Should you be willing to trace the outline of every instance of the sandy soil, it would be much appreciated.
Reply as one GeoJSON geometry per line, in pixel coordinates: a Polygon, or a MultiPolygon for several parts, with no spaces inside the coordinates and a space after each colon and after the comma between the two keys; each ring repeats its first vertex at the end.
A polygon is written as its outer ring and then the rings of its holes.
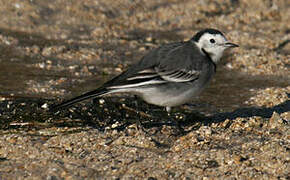
{"type": "MultiPolygon", "coordinates": [[[[289,129],[290,111],[289,93],[290,89],[290,2],[286,0],[240,0],[221,1],[199,0],[194,1],[184,0],[120,0],[92,0],[82,1],[74,0],[32,1],[0,0],[0,59],[1,67],[0,88],[2,92],[0,104],[0,179],[192,179],[290,179],[290,133],[289,129]],[[135,113],[133,97],[104,99],[94,104],[84,103],[68,110],[57,114],[46,112],[46,106],[73,94],[71,90],[81,83],[99,80],[100,84],[109,78],[119,73],[144,55],[147,51],[164,43],[189,39],[195,32],[207,27],[213,27],[221,30],[233,42],[237,43],[241,47],[228,53],[220,66],[230,71],[235,71],[254,76],[279,78],[284,85],[278,86],[266,85],[260,88],[249,90],[249,98],[243,102],[244,106],[239,106],[230,111],[224,110],[208,115],[191,112],[191,106],[182,107],[174,112],[175,118],[179,118],[185,133],[178,132],[178,128],[169,123],[166,114],[162,109],[149,106],[145,103],[141,107],[142,113],[135,113]]],[[[79,85],[78,94],[87,89],[79,85]]]]}

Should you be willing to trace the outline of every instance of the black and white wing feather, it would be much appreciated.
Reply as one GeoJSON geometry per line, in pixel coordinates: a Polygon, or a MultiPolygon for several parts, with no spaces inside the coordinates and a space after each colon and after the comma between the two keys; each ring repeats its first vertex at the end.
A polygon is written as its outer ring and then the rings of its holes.
{"type": "Polygon", "coordinates": [[[169,70],[162,68],[160,68],[156,67],[155,70],[158,75],[163,79],[166,81],[173,82],[180,82],[178,83],[185,82],[193,81],[197,79],[200,73],[200,72],[195,70],[179,69],[175,69],[169,70]]]}
{"type": "Polygon", "coordinates": [[[108,89],[130,88],[152,85],[156,84],[171,83],[180,83],[193,81],[199,78],[200,71],[181,69],[170,69],[170,70],[163,68],[158,67],[154,67],[152,68],[143,70],[138,72],[132,76],[128,77],[127,77],[126,81],[121,84],[108,87],[108,89]]]}

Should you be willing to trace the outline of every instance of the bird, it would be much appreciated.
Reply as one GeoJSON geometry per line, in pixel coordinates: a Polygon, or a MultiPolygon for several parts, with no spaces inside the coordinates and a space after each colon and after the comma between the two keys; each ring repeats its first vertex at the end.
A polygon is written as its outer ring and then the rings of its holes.
{"type": "Polygon", "coordinates": [[[223,55],[225,50],[230,48],[239,47],[238,45],[228,41],[222,32],[216,29],[210,28],[206,28],[196,33],[193,37],[186,41],[176,42],[165,44],[150,51],[140,59],[137,63],[132,65],[125,71],[119,75],[105,83],[101,87],[61,103],[57,105],[53,105],[50,110],[55,111],[67,107],[84,100],[93,99],[114,93],[127,93],[141,97],[145,102],[166,108],[166,112],[170,113],[172,107],[176,107],[191,101],[194,97],[198,96],[209,83],[216,72],[217,63],[219,62],[223,55]]]}

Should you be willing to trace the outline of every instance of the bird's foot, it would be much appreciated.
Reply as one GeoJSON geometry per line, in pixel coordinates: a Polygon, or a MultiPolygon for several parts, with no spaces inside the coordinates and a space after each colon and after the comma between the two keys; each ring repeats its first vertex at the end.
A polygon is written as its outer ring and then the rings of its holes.
{"type": "Polygon", "coordinates": [[[172,114],[168,113],[168,117],[169,117],[173,127],[174,125],[176,128],[175,127],[176,133],[173,135],[180,136],[181,136],[185,134],[186,133],[184,129],[181,125],[179,121],[179,120],[178,116],[174,117],[172,117],[172,114]]]}

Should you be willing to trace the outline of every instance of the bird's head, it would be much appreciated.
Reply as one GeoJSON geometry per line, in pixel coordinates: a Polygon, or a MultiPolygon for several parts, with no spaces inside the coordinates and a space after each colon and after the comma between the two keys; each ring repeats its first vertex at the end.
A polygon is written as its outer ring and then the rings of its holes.
{"type": "Polygon", "coordinates": [[[193,35],[192,42],[193,40],[201,51],[202,52],[208,54],[212,60],[216,63],[220,60],[225,50],[229,48],[237,47],[239,46],[235,44],[228,41],[224,35],[219,31],[214,29],[205,29],[201,31],[199,31],[194,37],[193,35]]]}

